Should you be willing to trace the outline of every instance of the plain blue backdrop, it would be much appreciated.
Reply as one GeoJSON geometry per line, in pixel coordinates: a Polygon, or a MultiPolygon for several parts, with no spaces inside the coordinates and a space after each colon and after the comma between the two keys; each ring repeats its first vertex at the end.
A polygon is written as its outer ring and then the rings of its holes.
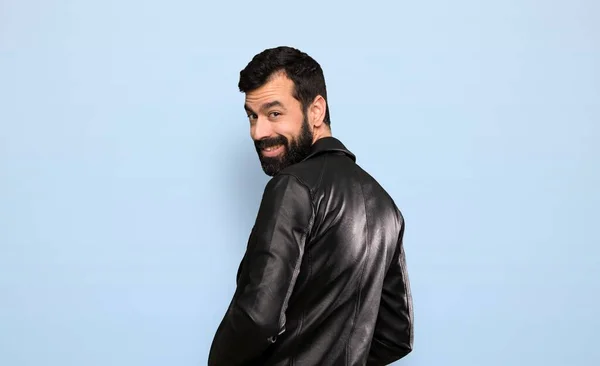
{"type": "Polygon", "coordinates": [[[4,0],[0,2],[0,366],[205,365],[211,340],[233,294],[237,269],[268,177],[262,173],[252,144],[237,84],[239,72],[253,55],[271,46],[295,45],[322,63],[328,87],[333,131],[358,157],[358,163],[378,179],[394,198],[407,219],[406,250],[414,298],[415,318],[414,351],[397,365],[425,366],[600,365],[600,288],[600,2],[593,0],[537,1],[531,0],[487,1],[245,2],[107,0],[69,1],[4,0]]]}

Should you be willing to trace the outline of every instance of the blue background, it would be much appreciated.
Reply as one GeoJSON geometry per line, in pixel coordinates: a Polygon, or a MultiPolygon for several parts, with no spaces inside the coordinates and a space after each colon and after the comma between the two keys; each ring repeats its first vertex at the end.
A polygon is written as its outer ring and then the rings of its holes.
{"type": "Polygon", "coordinates": [[[370,1],[366,3],[147,1],[136,0],[52,1],[2,0],[0,10],[0,366],[58,365],[205,365],[211,339],[233,294],[237,269],[268,177],[262,173],[251,141],[241,93],[237,89],[238,74],[254,54],[279,44],[302,48],[323,65],[328,86],[333,132],[357,155],[358,161],[392,194],[407,219],[406,247],[415,305],[415,340],[413,353],[397,364],[417,366],[600,365],[600,241],[598,208],[600,204],[600,2],[592,0],[546,1],[370,1]]]}

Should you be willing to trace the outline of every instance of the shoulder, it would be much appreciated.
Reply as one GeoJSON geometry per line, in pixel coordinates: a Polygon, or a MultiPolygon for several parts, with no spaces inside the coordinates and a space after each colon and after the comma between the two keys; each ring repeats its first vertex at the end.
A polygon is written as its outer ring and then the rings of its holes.
{"type": "Polygon", "coordinates": [[[324,166],[324,159],[317,157],[312,159],[300,162],[292,165],[284,169],[271,179],[274,183],[280,181],[287,181],[302,186],[309,191],[311,195],[314,193],[319,180],[321,178],[324,166]]]}
{"type": "Polygon", "coordinates": [[[306,182],[305,182],[297,175],[290,172],[284,172],[282,171],[270,179],[266,185],[263,195],[263,201],[268,200],[283,203],[283,202],[301,204],[312,203],[312,191],[306,182]]]}

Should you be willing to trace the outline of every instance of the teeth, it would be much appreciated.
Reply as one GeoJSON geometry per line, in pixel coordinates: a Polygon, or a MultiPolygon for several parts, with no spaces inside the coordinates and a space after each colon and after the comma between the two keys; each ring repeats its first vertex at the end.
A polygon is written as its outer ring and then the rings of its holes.
{"type": "Polygon", "coordinates": [[[277,149],[277,147],[278,149],[280,145],[276,146],[270,147],[263,149],[267,152],[270,152],[277,149]]]}

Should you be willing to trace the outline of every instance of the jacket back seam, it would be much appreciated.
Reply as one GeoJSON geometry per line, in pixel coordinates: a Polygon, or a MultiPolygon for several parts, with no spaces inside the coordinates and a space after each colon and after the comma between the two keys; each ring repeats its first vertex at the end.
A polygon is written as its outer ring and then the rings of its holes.
{"type": "Polygon", "coordinates": [[[360,275],[358,283],[358,290],[355,308],[355,311],[352,328],[348,337],[346,347],[346,365],[350,365],[349,364],[350,353],[349,348],[356,326],[357,319],[360,306],[361,302],[362,288],[362,284],[367,263],[370,252],[370,246],[368,242],[369,238],[369,222],[368,213],[366,205],[366,198],[364,192],[363,184],[362,179],[359,183],[361,190],[364,208],[365,210],[365,229],[366,233],[365,240],[366,253],[365,255],[367,258],[363,264],[360,275]]]}

